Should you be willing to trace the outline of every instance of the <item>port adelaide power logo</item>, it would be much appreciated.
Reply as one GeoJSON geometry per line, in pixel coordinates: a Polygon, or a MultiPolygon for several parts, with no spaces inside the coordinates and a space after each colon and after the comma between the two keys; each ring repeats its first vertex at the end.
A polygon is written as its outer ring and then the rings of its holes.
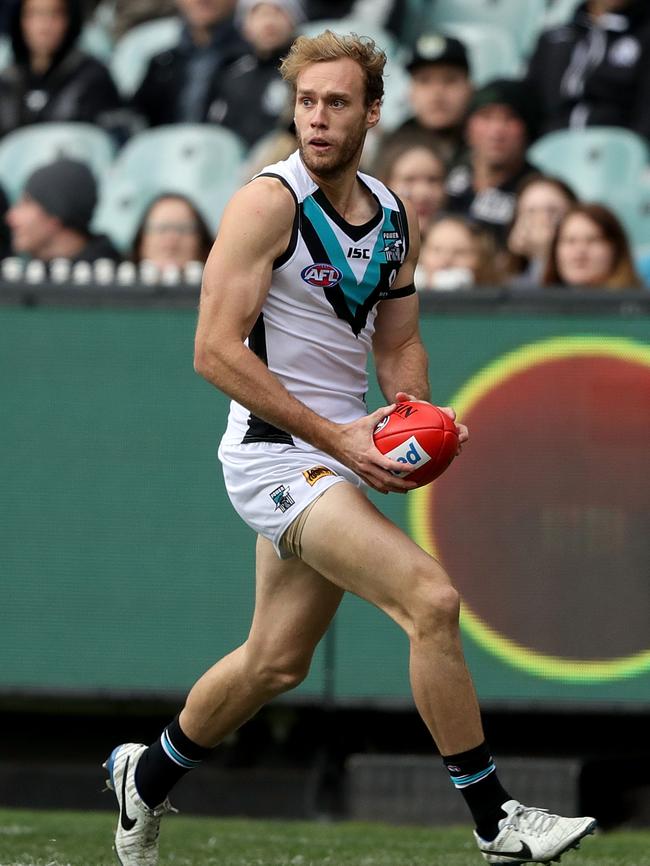
{"type": "Polygon", "coordinates": [[[384,246],[382,250],[385,256],[386,262],[401,262],[404,249],[404,243],[398,231],[384,231],[383,236],[384,246]]]}
{"type": "Polygon", "coordinates": [[[301,272],[301,279],[313,287],[325,289],[334,287],[342,280],[343,276],[342,272],[334,266],[328,263],[315,263],[307,266],[301,272]]]}

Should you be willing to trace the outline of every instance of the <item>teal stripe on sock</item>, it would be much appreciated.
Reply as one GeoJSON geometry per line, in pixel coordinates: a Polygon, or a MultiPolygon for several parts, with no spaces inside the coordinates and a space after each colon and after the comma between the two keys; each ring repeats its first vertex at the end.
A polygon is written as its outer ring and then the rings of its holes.
{"type": "Polygon", "coordinates": [[[496,770],[494,762],[489,767],[477,773],[469,775],[455,777],[451,776],[452,781],[456,788],[462,788],[467,787],[480,781],[496,770]]]}
{"type": "Polygon", "coordinates": [[[198,766],[201,762],[200,760],[192,760],[185,757],[176,750],[168,736],[167,730],[163,731],[161,740],[163,748],[170,758],[172,760],[179,765],[187,769],[193,769],[198,766]]]}

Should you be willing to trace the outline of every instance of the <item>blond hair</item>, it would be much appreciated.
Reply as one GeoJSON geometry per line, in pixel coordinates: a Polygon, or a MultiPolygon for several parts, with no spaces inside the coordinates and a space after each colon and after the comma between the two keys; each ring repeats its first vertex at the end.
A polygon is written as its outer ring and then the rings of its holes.
{"type": "Polygon", "coordinates": [[[295,93],[299,74],[310,64],[348,58],[358,63],[364,73],[365,81],[365,102],[368,107],[377,100],[381,101],[384,93],[383,72],[387,58],[385,52],[378,47],[370,37],[361,37],[354,33],[343,35],[335,33],[329,29],[314,37],[299,36],[293,43],[287,56],[283,59],[280,68],[283,79],[293,87],[295,93]]]}

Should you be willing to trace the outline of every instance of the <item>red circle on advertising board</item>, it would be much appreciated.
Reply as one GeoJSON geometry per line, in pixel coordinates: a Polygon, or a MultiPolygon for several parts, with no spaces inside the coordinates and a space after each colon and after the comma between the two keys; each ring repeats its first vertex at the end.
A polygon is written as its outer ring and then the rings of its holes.
{"type": "Polygon", "coordinates": [[[544,358],[497,381],[461,417],[470,429],[470,443],[449,473],[436,482],[430,505],[430,527],[438,554],[472,612],[497,633],[540,654],[571,659],[603,659],[630,655],[648,648],[650,629],[650,446],[650,366],[610,354],[544,358]]]}

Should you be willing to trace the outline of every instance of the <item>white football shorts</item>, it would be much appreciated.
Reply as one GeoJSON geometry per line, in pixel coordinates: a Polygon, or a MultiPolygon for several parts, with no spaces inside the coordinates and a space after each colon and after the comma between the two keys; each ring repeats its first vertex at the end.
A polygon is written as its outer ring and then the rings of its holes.
{"type": "Polygon", "coordinates": [[[282,549],[281,540],[286,530],[302,511],[333,485],[345,480],[360,488],[365,488],[365,484],[354,472],[323,452],[303,449],[294,445],[262,442],[239,444],[227,444],[222,441],[218,453],[222,466],[227,493],[237,513],[255,532],[269,539],[281,558],[288,558],[292,555],[282,549]]]}

